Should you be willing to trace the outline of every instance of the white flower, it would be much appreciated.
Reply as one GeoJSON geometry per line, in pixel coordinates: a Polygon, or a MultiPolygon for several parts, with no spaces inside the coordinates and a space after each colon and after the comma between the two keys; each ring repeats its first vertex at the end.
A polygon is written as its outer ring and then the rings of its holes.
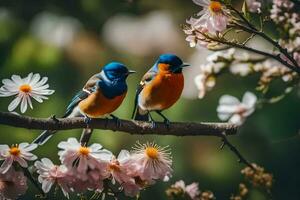
{"type": "Polygon", "coordinates": [[[246,76],[252,72],[251,65],[248,63],[242,63],[238,62],[238,63],[233,62],[230,66],[230,72],[233,74],[237,74],[241,76],[246,76]]]}
{"type": "Polygon", "coordinates": [[[70,138],[66,141],[68,142],[63,141],[58,144],[58,147],[63,150],[58,153],[60,157],[61,162],[69,168],[73,168],[75,165],[78,173],[85,174],[88,169],[88,168],[93,169],[102,164],[102,162],[108,162],[110,161],[112,157],[112,153],[109,151],[104,149],[103,150],[101,145],[99,144],[93,144],[89,147],[83,146],[74,138],[70,138]]]}
{"type": "Polygon", "coordinates": [[[204,8],[198,13],[198,16],[202,16],[195,22],[194,26],[197,27],[206,27],[210,33],[221,32],[225,30],[227,26],[228,21],[228,17],[226,13],[228,12],[224,7],[219,1],[201,0],[193,0],[194,3],[204,8]]]}
{"type": "Polygon", "coordinates": [[[242,125],[246,118],[250,115],[255,111],[255,105],[257,101],[257,97],[252,93],[250,92],[246,92],[243,97],[242,102],[239,101],[236,97],[228,95],[224,95],[220,98],[219,102],[219,106],[217,107],[218,117],[223,121],[225,121],[229,119],[229,122],[238,125],[242,125]]]}
{"type": "Polygon", "coordinates": [[[44,158],[40,160],[42,161],[36,161],[34,165],[37,169],[37,173],[39,174],[38,179],[38,181],[42,184],[42,188],[45,193],[48,193],[53,185],[53,184],[57,184],[61,189],[64,195],[68,198],[69,198],[68,192],[69,190],[67,183],[68,183],[67,170],[67,168],[63,165],[58,166],[53,164],[51,160],[47,158],[44,158]]]}
{"type": "Polygon", "coordinates": [[[142,180],[152,182],[157,179],[165,180],[169,177],[171,176],[172,171],[171,167],[172,163],[172,160],[169,149],[166,147],[161,148],[157,145],[153,143],[142,144],[138,143],[137,143],[135,147],[133,148],[134,150],[131,156],[134,161],[135,161],[136,167],[136,172],[142,180]]]}
{"type": "Polygon", "coordinates": [[[25,168],[28,167],[26,160],[31,161],[38,159],[36,158],[38,157],[31,153],[29,153],[33,150],[37,148],[37,144],[20,143],[19,145],[14,145],[10,147],[7,145],[0,145],[0,160],[4,160],[0,168],[0,173],[6,173],[12,165],[14,161],[18,162],[21,166],[25,168]]]}
{"type": "Polygon", "coordinates": [[[261,13],[261,2],[258,0],[246,0],[246,3],[249,11],[255,13],[261,13]]]}
{"type": "Polygon", "coordinates": [[[31,109],[33,108],[31,100],[31,97],[40,103],[44,102],[43,101],[43,99],[49,99],[44,95],[50,95],[54,93],[54,90],[49,90],[49,85],[45,83],[47,82],[48,78],[46,77],[41,78],[40,74],[36,74],[30,73],[27,77],[23,78],[17,75],[12,75],[11,79],[3,79],[2,81],[3,85],[0,89],[0,97],[16,96],[16,98],[9,104],[8,109],[10,112],[14,110],[21,102],[21,113],[25,113],[27,109],[27,108],[28,103],[31,109]]]}

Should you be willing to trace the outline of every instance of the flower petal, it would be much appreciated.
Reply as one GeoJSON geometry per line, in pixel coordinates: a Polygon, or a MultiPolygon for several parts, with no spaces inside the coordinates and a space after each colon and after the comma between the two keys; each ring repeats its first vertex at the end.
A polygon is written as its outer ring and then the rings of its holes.
{"type": "Polygon", "coordinates": [[[25,113],[27,109],[27,99],[25,95],[24,95],[22,99],[21,106],[21,113],[25,113]]]}
{"type": "Polygon", "coordinates": [[[248,92],[245,93],[243,97],[242,102],[244,104],[249,108],[254,107],[255,104],[257,100],[257,98],[253,93],[248,91],[248,92]]]}
{"type": "Polygon", "coordinates": [[[13,159],[10,155],[9,157],[5,159],[0,168],[0,173],[4,174],[9,170],[12,165],[13,161],[13,159]]]}
{"type": "Polygon", "coordinates": [[[22,97],[18,96],[9,104],[8,108],[8,112],[9,110],[10,112],[14,110],[15,110],[16,107],[20,104],[21,98],[22,97]]]}

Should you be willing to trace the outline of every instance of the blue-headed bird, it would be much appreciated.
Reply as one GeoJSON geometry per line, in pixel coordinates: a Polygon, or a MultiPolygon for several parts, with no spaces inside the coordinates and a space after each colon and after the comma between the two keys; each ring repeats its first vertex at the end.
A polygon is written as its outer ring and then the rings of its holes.
{"type": "Polygon", "coordinates": [[[158,59],[154,65],[143,77],[137,89],[136,94],[135,101],[135,105],[132,117],[136,120],[145,121],[149,121],[149,117],[154,127],[155,123],[150,113],[150,112],[154,111],[162,117],[167,126],[169,125],[169,121],[162,113],[163,110],[167,109],[173,105],[180,97],[184,86],[184,78],[182,72],[183,67],[190,66],[182,62],[182,61],[178,56],[171,54],[162,54],[158,59]]]}
{"type": "MultiPolygon", "coordinates": [[[[105,116],[109,115],[115,119],[118,120],[115,116],[111,114],[113,112],[120,106],[124,99],[126,95],[127,91],[127,87],[126,80],[129,74],[133,73],[136,71],[128,70],[126,66],[120,63],[116,62],[111,62],[103,67],[102,71],[100,73],[96,74],[89,79],[81,91],[78,92],[73,98],[67,108],[65,114],[62,118],[66,118],[78,116],[84,116],[86,123],[89,123],[90,118],[96,118],[105,116]]],[[[41,145],[45,143],[56,131],[54,130],[46,130],[40,134],[33,142],[41,145]]]]}

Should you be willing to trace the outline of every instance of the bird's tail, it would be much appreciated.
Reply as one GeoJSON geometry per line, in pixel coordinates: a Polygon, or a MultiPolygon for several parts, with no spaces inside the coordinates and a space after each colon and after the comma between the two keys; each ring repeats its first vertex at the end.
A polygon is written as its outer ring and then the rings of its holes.
{"type": "Polygon", "coordinates": [[[141,108],[137,106],[136,110],[133,114],[133,118],[134,120],[143,121],[149,121],[149,112],[141,109],[141,108]]]}
{"type": "Polygon", "coordinates": [[[46,143],[53,135],[54,134],[58,131],[55,130],[47,130],[43,131],[36,139],[33,140],[35,141],[31,142],[39,145],[42,145],[46,143]]]}

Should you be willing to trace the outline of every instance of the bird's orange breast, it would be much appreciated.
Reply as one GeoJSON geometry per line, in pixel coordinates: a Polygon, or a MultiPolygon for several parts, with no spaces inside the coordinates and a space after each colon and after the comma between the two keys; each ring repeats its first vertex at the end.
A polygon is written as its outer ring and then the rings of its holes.
{"type": "Polygon", "coordinates": [[[168,108],[174,104],[180,97],[184,86],[184,81],[183,74],[181,73],[176,74],[172,73],[166,73],[160,72],[149,84],[145,85],[140,95],[139,102],[140,107],[150,111],[151,110],[163,110],[168,108]]]}
{"type": "Polygon", "coordinates": [[[110,99],[104,96],[101,92],[102,91],[97,90],[97,91],[93,93],[88,97],[80,102],[78,106],[83,113],[90,117],[98,117],[106,115],[111,113],[117,109],[123,101],[126,95],[126,92],[123,94],[119,96],[113,97],[115,98],[110,99]]]}

